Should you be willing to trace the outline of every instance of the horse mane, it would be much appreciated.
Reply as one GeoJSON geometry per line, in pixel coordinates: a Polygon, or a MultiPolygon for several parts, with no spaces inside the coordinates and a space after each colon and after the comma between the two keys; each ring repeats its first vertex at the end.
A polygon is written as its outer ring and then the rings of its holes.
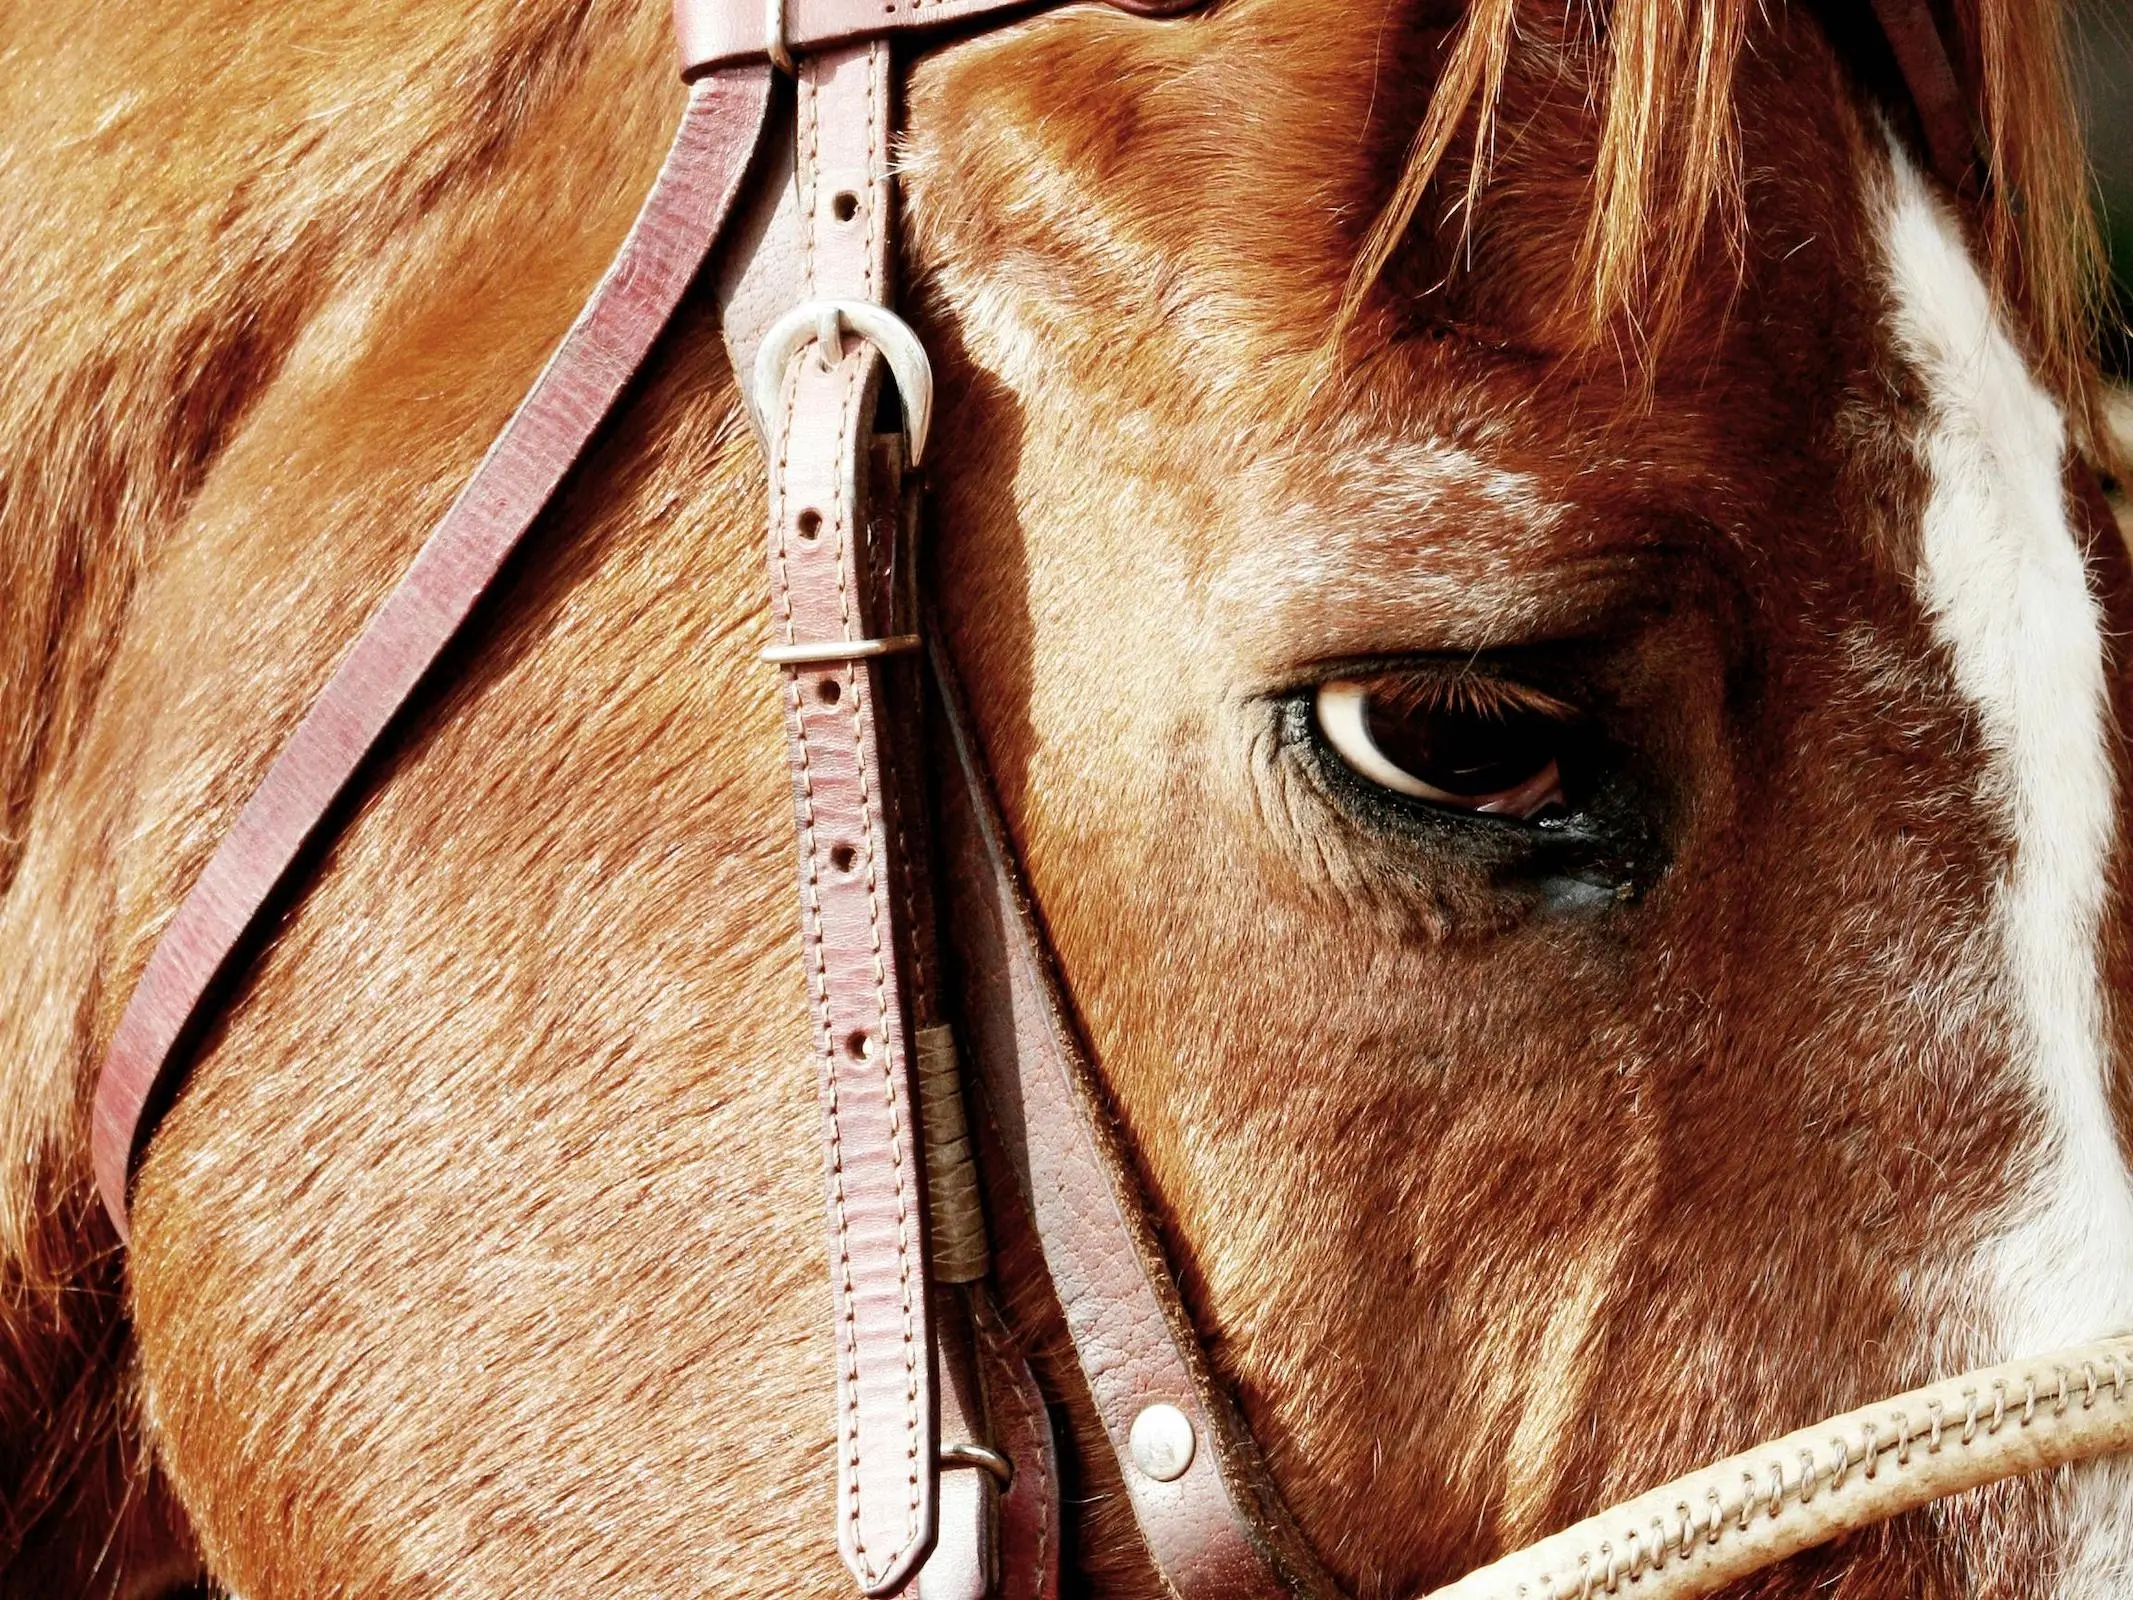
{"type": "MultiPolygon", "coordinates": [[[[1603,103],[1588,217],[1562,322],[1569,347],[1627,346],[1645,364],[1672,331],[1687,288],[1717,245],[1737,261],[1745,228],[1734,79],[1752,25],[1768,11],[1761,0],[1591,0],[1563,11],[1567,37],[1551,45],[1590,61],[1588,80],[1603,103]]],[[[1984,174],[1975,212],[1991,283],[2047,380],[2066,402],[2078,437],[2094,453],[2108,452],[2095,358],[2107,282],[2100,235],[2088,193],[2089,171],[2071,88],[2063,10],[2059,0],[1954,0],[1957,70],[1975,103],[1984,174]]],[[[1364,240],[1342,301],[1334,341],[1345,336],[1412,226],[1425,197],[1462,144],[1473,150],[1451,202],[1462,229],[1470,228],[1488,185],[1503,85],[1532,20],[1515,0],[1473,0],[1446,54],[1439,83],[1391,198],[1364,240]]]]}

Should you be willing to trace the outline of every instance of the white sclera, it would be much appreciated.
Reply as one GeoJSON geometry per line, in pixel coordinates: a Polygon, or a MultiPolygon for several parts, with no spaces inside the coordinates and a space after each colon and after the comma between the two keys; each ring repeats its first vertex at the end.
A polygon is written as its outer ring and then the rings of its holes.
{"type": "Polygon", "coordinates": [[[1369,692],[1363,684],[1348,680],[1331,680],[1319,686],[1316,697],[1316,714],[1321,730],[1338,755],[1365,778],[1395,792],[1432,801],[1453,799],[1389,761],[1368,730],[1369,692]]]}

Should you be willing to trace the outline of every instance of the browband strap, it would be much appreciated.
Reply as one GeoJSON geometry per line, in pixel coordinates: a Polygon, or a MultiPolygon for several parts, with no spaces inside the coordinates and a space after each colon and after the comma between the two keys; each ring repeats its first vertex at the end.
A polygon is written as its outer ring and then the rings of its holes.
{"type": "MultiPolygon", "coordinates": [[[[770,0],[768,7],[731,0],[674,0],[674,17],[684,77],[742,63],[782,63],[808,53],[918,31],[936,32],[980,20],[1045,9],[1040,0],[770,0]]],[[[1114,8],[1149,17],[1177,15],[1199,7],[1205,0],[1110,0],[1114,8]]]]}

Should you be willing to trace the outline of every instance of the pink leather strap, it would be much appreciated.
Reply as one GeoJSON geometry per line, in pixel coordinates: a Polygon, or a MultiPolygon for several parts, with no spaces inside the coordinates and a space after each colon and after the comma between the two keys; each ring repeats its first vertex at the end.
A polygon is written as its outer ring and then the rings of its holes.
{"type": "MultiPolygon", "coordinates": [[[[982,1467],[965,1464],[949,1469],[944,1465],[939,1484],[941,1535],[912,1582],[901,1591],[907,1600],[998,1600],[990,1530],[1000,1498],[1000,1482],[982,1467]]],[[[942,1286],[933,1297],[936,1371],[940,1437],[948,1448],[994,1450],[987,1423],[987,1371],[980,1366],[968,1295],[942,1286]]]]}
{"type": "MultiPolygon", "coordinates": [[[[769,563],[773,644],[828,652],[827,660],[781,668],[800,861],[802,949],[822,1086],[837,1373],[839,1547],[864,1594],[892,1593],[916,1571],[934,1544],[938,1503],[935,1358],[922,1218],[922,1156],[914,1104],[907,956],[916,932],[897,864],[894,783],[883,758],[889,701],[883,660],[837,650],[894,633],[874,554],[894,531],[869,528],[869,515],[893,514],[895,496],[869,481],[882,359],[864,340],[837,332],[834,347],[813,338],[788,358],[780,395],[765,420],[770,454],[769,563]]],[[[886,304],[889,294],[891,92],[888,46],[867,44],[805,57],[796,80],[801,302],[886,304]]]]}
{"type": "Polygon", "coordinates": [[[1011,1462],[1014,1475],[1001,1501],[992,1593],[999,1600],[1058,1600],[1064,1532],[1059,1460],[1051,1420],[1026,1356],[986,1297],[973,1296],[971,1319],[979,1373],[983,1384],[990,1444],[1011,1462]]]}
{"type": "MultiPolygon", "coordinates": [[[[795,58],[817,51],[919,30],[934,31],[989,17],[1032,11],[1032,0],[674,0],[674,16],[684,76],[744,62],[769,61],[782,54],[795,58]]],[[[1147,16],[1176,15],[1202,4],[1205,0],[1110,0],[1114,7],[1147,16]]]]}
{"type": "Polygon", "coordinates": [[[115,1031],[100,1073],[93,1119],[93,1162],[102,1200],[122,1240],[128,1237],[127,1181],[143,1118],[208,997],[320,824],[550,499],[655,343],[721,230],[744,180],[767,118],[771,75],[768,67],[748,65],[697,80],[669,155],[615,262],[477,472],[348,652],[247,803],[160,939],[115,1031]]]}
{"type": "Polygon", "coordinates": [[[1257,1600],[1335,1592],[1282,1505],[1236,1409],[1209,1368],[1147,1216],[1133,1172],[1074,1035],[946,656],[937,641],[929,646],[943,732],[939,838],[947,889],[946,929],[957,960],[966,1036],[998,1140],[988,1148],[1015,1172],[1020,1205],[1041,1252],[1151,1559],[1179,1600],[1257,1600]],[[1161,1479],[1146,1471],[1132,1441],[1135,1422],[1152,1406],[1173,1406],[1191,1427],[1195,1448],[1183,1474],[1161,1479]]]}

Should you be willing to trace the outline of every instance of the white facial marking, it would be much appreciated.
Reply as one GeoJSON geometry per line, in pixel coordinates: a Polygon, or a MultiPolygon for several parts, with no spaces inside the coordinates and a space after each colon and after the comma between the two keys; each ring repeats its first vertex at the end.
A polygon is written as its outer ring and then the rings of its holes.
{"type": "MultiPolygon", "coordinates": [[[[2006,333],[1955,224],[1899,150],[1884,235],[1897,341],[1927,390],[1929,416],[1918,448],[1929,484],[1918,582],[1925,608],[1983,731],[1984,791],[2001,811],[2015,848],[1996,906],[1999,979],[2017,1030],[2013,1056],[2032,1078],[2037,1119],[2025,1199],[1984,1254],[1979,1277],[1989,1305],[1988,1360],[2031,1354],[2133,1327],[2133,1185],[2119,1152],[2109,1103],[2098,941],[2118,805],[2110,756],[2101,618],[2084,571],[2063,488],[2065,432],[2060,411],[2038,385],[2006,333]]],[[[2066,1500],[2064,1600],[2101,1600],[2126,1594],[2133,1576],[2133,1475],[2122,1463],[2082,1470],[2066,1500]]]]}

